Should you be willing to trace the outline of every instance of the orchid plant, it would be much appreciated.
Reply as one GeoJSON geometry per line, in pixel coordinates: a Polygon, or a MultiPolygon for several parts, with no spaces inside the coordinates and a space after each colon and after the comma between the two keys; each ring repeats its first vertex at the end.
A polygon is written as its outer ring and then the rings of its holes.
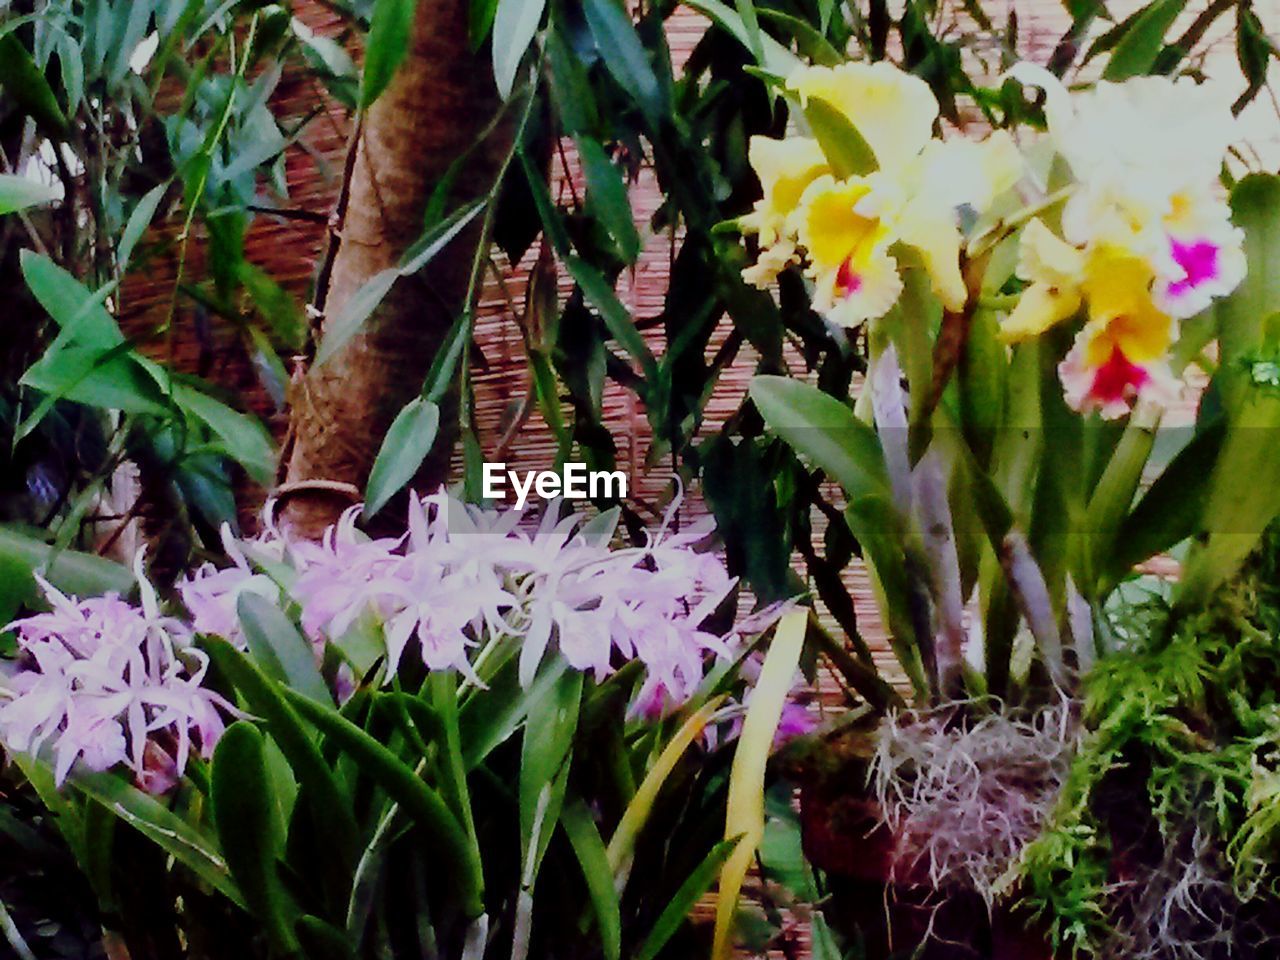
{"type": "Polygon", "coordinates": [[[765,656],[758,639],[781,611],[774,607],[734,622],[735,583],[716,554],[700,548],[713,531],[705,523],[679,528],[674,505],[640,546],[614,547],[617,511],[586,520],[550,504],[540,522],[459,502],[444,492],[411,500],[405,536],[371,540],[358,529],[356,506],[319,543],[284,541],[265,514],[264,534],[249,541],[223,534],[229,567],[205,565],[179,580],[175,607],[167,609],[136,559],[137,603],[115,594],[77,598],[40,579],[48,610],[13,622],[19,653],[0,683],[0,739],[42,795],[105,904],[122,878],[110,865],[112,811],[172,857],[164,878],[190,908],[180,927],[189,941],[210,937],[209,914],[218,918],[220,943],[271,956],[378,956],[405,951],[434,956],[653,956],[694,933],[683,921],[721,869],[738,883],[755,853],[764,819],[748,799],[764,789],[764,761],[777,743],[813,729],[804,706],[790,702],[808,613],[789,613],[787,637],[765,656]]]}
{"type": "Polygon", "coordinates": [[[767,290],[782,271],[801,271],[815,311],[854,348],[865,337],[870,367],[857,399],[833,395],[800,379],[757,376],[750,393],[768,428],[845,491],[847,522],[863,549],[884,622],[919,703],[992,694],[1005,698],[1047,684],[1069,694],[1077,675],[1111,647],[1101,613],[1113,588],[1147,558],[1193,540],[1181,590],[1185,604],[1198,603],[1237,566],[1276,511],[1275,466],[1258,453],[1256,428],[1279,424],[1269,365],[1277,346],[1269,320],[1279,305],[1266,276],[1266,237],[1280,211],[1280,180],[1254,174],[1224,188],[1224,163],[1236,133],[1229,101],[1187,78],[1139,77],[1069,93],[1050,72],[1026,63],[1010,69],[1006,82],[1042,99],[1048,132],[996,130],[978,139],[952,130],[939,137],[938,105],[924,82],[883,62],[800,67],[778,84],[792,110],[794,135],[752,139],[749,153],[764,195],[738,224],[757,252],[743,276],[767,290]],[[1187,391],[1196,369],[1213,376],[1196,430],[1158,430],[1165,410],[1187,391]],[[1159,473],[1141,497],[1144,476],[1159,473]]]}

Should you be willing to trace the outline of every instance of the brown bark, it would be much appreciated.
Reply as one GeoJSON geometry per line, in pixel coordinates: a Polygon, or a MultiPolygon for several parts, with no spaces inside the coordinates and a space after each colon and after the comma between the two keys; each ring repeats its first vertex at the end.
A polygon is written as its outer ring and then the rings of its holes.
{"type": "MultiPolygon", "coordinates": [[[[409,54],[387,89],[372,106],[354,135],[331,247],[318,277],[316,300],[321,330],[368,280],[396,263],[423,229],[425,209],[434,188],[452,164],[476,142],[499,108],[488,55],[472,53],[468,37],[468,0],[419,0],[409,54]]],[[[282,461],[282,520],[290,535],[315,538],[352,500],[340,491],[362,491],[384,435],[399,409],[416,395],[447,330],[463,307],[479,228],[474,224],[417,276],[399,280],[360,334],[324,364],[297,376],[291,392],[290,437],[282,461]]],[[[469,156],[451,193],[457,204],[489,191],[505,146],[500,135],[492,136],[469,156]]],[[[449,453],[456,435],[456,396],[442,404],[441,432],[416,486],[435,487],[447,477],[449,453]]]]}

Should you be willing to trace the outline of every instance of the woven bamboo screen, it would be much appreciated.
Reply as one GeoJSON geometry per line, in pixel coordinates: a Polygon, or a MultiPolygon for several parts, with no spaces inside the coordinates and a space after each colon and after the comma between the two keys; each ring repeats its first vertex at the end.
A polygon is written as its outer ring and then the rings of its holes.
{"type": "MultiPolygon", "coordinates": [[[[515,469],[544,469],[554,461],[555,442],[529,399],[529,377],[524,358],[520,319],[530,263],[501,264],[484,289],[476,331],[475,409],[485,457],[505,460],[515,469]]],[[[126,329],[133,333],[153,329],[174,301],[179,308],[176,362],[186,369],[202,373],[242,397],[246,407],[266,417],[279,435],[284,419],[261,388],[246,356],[235,344],[208,339],[210,327],[173,296],[177,254],[159,257],[145,276],[131,278],[124,295],[126,329]]],[[[287,154],[288,206],[323,217],[333,208],[350,126],[344,111],[327,100],[314,80],[287,74],[274,97],[278,115],[300,117],[322,102],[326,107],[287,154]]],[[[247,241],[248,257],[306,303],[315,265],[327,232],[323,222],[258,215],[247,241]]],[[[606,418],[618,445],[619,466],[630,474],[632,495],[643,505],[657,507],[669,492],[671,466],[647,463],[650,438],[644,411],[634,394],[612,384],[606,388],[606,418]]],[[[1068,27],[1068,16],[1059,0],[984,0],[983,7],[995,23],[1016,15],[1021,55],[1042,62],[1068,27]]],[[[648,238],[640,261],[624,279],[620,293],[639,323],[659,315],[667,286],[671,237],[641,233],[648,238]]],[[[1245,111],[1248,147],[1268,170],[1280,169],[1280,127],[1275,100],[1266,92],[1245,111]]],[[[739,404],[755,362],[746,352],[725,373],[707,407],[705,431],[713,431],[739,404]]],[[[1217,82],[1241,85],[1228,18],[1223,18],[1210,38],[1204,71],[1217,82]]],[[[892,674],[891,657],[876,619],[864,573],[854,568],[848,573],[863,632],[885,669],[892,674]]],[[[699,15],[684,9],[670,19],[669,42],[677,66],[688,55],[708,25],[699,15]]],[[[336,35],[340,20],[319,0],[297,0],[294,13],[320,35],[336,35]]],[[[652,177],[642,173],[631,189],[635,216],[643,232],[660,198],[652,177]]],[[[1267,0],[1256,7],[1269,33],[1280,31],[1280,0],[1267,0]]],[[[945,0],[944,7],[954,9],[948,30],[972,29],[960,2],[945,0]]],[[[566,170],[559,171],[556,188],[565,190],[579,177],[569,150],[566,170]]],[[[1109,9],[1117,18],[1138,7],[1140,0],[1113,0],[1109,9]]],[[[1188,4],[1182,19],[1189,22],[1205,5],[1201,0],[1188,4]]],[[[714,351],[728,331],[727,319],[709,349],[714,351]]],[[[571,283],[561,276],[561,297],[567,297],[571,283]]],[[[1194,401],[1188,398],[1181,416],[1190,416],[1194,401]]],[[[1273,83],[1280,79],[1280,71],[1273,66],[1273,83]]],[[[188,255],[199,258],[198,243],[188,255]]],[[[694,497],[688,509],[700,509],[694,497]]]]}

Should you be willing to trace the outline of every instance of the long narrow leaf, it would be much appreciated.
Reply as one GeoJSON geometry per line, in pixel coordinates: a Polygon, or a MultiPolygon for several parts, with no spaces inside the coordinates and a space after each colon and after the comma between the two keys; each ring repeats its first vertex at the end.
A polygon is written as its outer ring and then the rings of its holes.
{"type": "Polygon", "coordinates": [[[730,776],[725,833],[726,839],[743,838],[725,863],[720,875],[712,960],[727,960],[732,955],[734,922],[741,887],[764,833],[764,784],[767,763],[783,709],[792,686],[802,650],[810,612],[801,608],[788,612],[780,621],[752,695],[736,748],[730,776]]]}

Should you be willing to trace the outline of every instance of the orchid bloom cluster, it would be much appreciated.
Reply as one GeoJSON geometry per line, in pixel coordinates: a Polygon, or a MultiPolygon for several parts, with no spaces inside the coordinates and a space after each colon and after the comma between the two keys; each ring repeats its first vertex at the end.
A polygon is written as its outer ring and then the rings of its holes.
{"type": "Polygon", "coordinates": [[[13,622],[3,629],[15,630],[20,654],[14,674],[0,680],[0,740],[11,750],[34,754],[50,749],[56,784],[62,785],[78,758],[90,770],[103,771],[120,764],[130,767],[136,781],[150,792],[165,793],[183,773],[193,749],[207,759],[224,728],[224,714],[235,714],[223,697],[202,687],[208,657],[193,645],[194,633],[181,619],[162,614],[156,592],[143,575],[141,553],[134,564],[141,592],[141,605],[133,605],[115,594],[83,599],[67,596],[36,575],[51,610],[13,622]]]}
{"type": "Polygon", "coordinates": [[[1178,384],[1167,359],[1181,320],[1194,316],[1239,285],[1245,273],[1242,231],[1231,224],[1229,207],[1216,189],[1223,159],[1236,134],[1229,100],[1187,78],[1141,77],[1069,94],[1049,72],[1023,63],[1010,72],[1017,80],[1045,89],[1048,127],[1054,147],[1069,165],[1076,185],[1061,214],[1060,236],[1039,220],[1031,220],[1022,234],[1018,275],[1030,284],[1002,328],[1005,341],[1014,342],[1037,335],[1084,312],[1085,322],[1059,371],[1071,408],[1111,418],[1125,415],[1137,399],[1163,404],[1177,397],[1178,384]]]}
{"type": "Polygon", "coordinates": [[[717,556],[691,549],[711,531],[701,524],[680,532],[671,531],[672,510],[644,547],[615,549],[610,546],[617,515],[607,515],[585,524],[577,514],[562,519],[549,507],[537,528],[525,529],[518,511],[495,512],[464,504],[443,493],[410,502],[408,534],[403,538],[366,540],[354,529],[358,508],[350,510],[319,544],[298,548],[299,576],[291,591],[302,606],[304,628],[337,638],[363,614],[372,613],[383,625],[390,673],[394,671],[409,641],[415,638],[423,661],[429,669],[456,669],[474,679],[469,651],[487,639],[509,637],[520,642],[519,674],[522,684],[530,683],[553,641],[570,666],[601,678],[611,673],[619,660],[639,659],[648,670],[640,701],[682,702],[703,679],[705,654],[729,655],[730,643],[700,626],[735,585],[717,556]]]}
{"type": "Polygon", "coordinates": [[[968,296],[961,268],[960,211],[984,212],[1020,179],[1023,160],[1009,135],[1001,130],[982,141],[933,138],[940,107],[926,82],[887,63],[848,63],[831,67],[801,67],[788,78],[787,88],[804,105],[818,100],[849,122],[873,153],[875,170],[841,178],[816,138],[790,136],[780,140],[757,136],[749,143],[749,159],[762,184],[763,198],[738,222],[744,233],[757,235],[760,253],[755,264],[743,272],[745,280],[766,289],[784,268],[801,261],[814,284],[813,307],[838,325],[850,327],[884,316],[904,290],[894,245],[910,247],[921,259],[937,296],[948,310],[961,310],[968,296]]]}
{"type": "Polygon", "coordinates": [[[701,625],[735,585],[717,556],[692,549],[711,532],[703,523],[677,533],[671,529],[675,503],[645,547],[611,549],[616,516],[609,513],[590,522],[549,509],[538,526],[528,529],[518,511],[498,512],[464,504],[442,493],[410,500],[408,531],[404,537],[369,539],[355,527],[361,507],[353,507],[316,543],[284,544],[269,526],[266,537],[249,545],[226,540],[233,566],[220,570],[206,564],[178,586],[198,631],[214,633],[241,644],[235,604],[245,590],[280,600],[275,580],[255,570],[248,553],[288,562],[296,571],[288,593],[301,607],[302,627],[315,644],[339,640],[364,616],[379,622],[386,647],[386,677],[393,676],[411,640],[429,670],[455,669],[475,681],[472,652],[488,639],[508,638],[520,643],[519,678],[528,685],[553,642],[570,666],[603,678],[621,661],[639,659],[648,669],[637,707],[648,716],[683,701],[703,679],[705,654],[729,655],[732,641],[706,631],[701,625]]]}
{"type": "MultiPolygon", "coordinates": [[[[1001,328],[1006,343],[1028,339],[1079,316],[1084,325],[1058,369],[1070,407],[1110,418],[1125,416],[1137,399],[1168,403],[1179,388],[1168,358],[1180,324],[1238,286],[1245,272],[1243,238],[1217,188],[1221,165],[1236,132],[1229,100],[1187,78],[1141,77],[1070,94],[1044,69],[1021,63],[1009,73],[1024,84],[1044,89],[1051,142],[1072,173],[1071,195],[1052,224],[1034,217],[1021,232],[1017,276],[1028,284],[1001,328]]],[[[847,120],[874,155],[873,171],[841,178],[819,139],[752,137],[748,153],[764,194],[738,225],[758,239],[759,255],[743,277],[765,289],[790,265],[800,263],[811,281],[813,307],[837,325],[852,326],[886,315],[903,293],[902,251],[915,251],[945,309],[959,312],[970,298],[963,273],[964,224],[1004,210],[1000,201],[1022,181],[1026,166],[1010,135],[1000,130],[980,141],[960,137],[934,138],[939,106],[925,82],[884,62],[800,68],[787,79],[787,88],[804,108],[818,100],[847,120]]]]}

